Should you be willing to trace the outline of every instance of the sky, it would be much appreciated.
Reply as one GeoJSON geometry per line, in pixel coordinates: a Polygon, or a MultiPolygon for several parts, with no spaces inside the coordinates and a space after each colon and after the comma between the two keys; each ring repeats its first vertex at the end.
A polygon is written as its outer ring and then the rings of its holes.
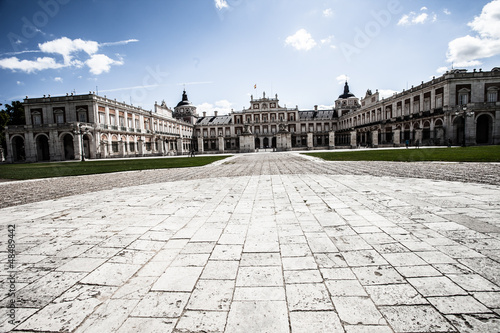
{"type": "Polygon", "coordinates": [[[251,94],[256,98],[278,94],[281,106],[310,110],[316,105],[324,109],[333,107],[334,102],[343,91],[343,84],[348,80],[351,92],[362,98],[368,89],[377,90],[386,97],[436,77],[453,68],[490,70],[500,65],[500,0],[247,0],[0,0],[0,103],[4,104],[27,97],[60,96],[69,93],[84,94],[92,92],[151,110],[156,102],[165,101],[171,109],[181,100],[183,88],[187,91],[189,99],[202,112],[223,114],[248,108],[251,94]]]}

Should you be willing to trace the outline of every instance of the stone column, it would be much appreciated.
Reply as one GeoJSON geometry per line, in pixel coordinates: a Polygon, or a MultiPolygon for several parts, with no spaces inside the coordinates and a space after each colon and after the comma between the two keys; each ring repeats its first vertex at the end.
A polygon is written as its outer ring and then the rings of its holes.
{"type": "Polygon", "coordinates": [[[202,136],[201,136],[197,138],[198,146],[198,153],[203,153],[204,151],[204,141],[202,136]]]}
{"type": "Polygon", "coordinates": [[[357,145],[357,134],[356,130],[352,131],[350,133],[351,138],[350,142],[351,148],[355,148],[357,145]]]}
{"type": "Polygon", "coordinates": [[[416,144],[418,140],[419,145],[422,145],[422,129],[416,129],[415,132],[414,144],[416,145],[416,144]]]}
{"type": "Polygon", "coordinates": [[[255,152],[255,137],[251,134],[242,134],[240,137],[240,146],[239,148],[240,152],[255,152]]]}
{"type": "Polygon", "coordinates": [[[219,152],[220,153],[224,153],[224,138],[223,136],[219,136],[218,138],[219,152]]]}
{"type": "Polygon", "coordinates": [[[62,144],[59,141],[57,129],[50,129],[49,134],[49,148],[50,160],[53,161],[61,160],[61,148],[62,144]]]}
{"type": "Polygon", "coordinates": [[[401,135],[401,131],[398,129],[394,129],[393,132],[393,144],[399,146],[401,143],[401,139],[400,141],[401,135]]]}
{"type": "Polygon", "coordinates": [[[177,141],[177,155],[183,155],[184,151],[183,143],[183,139],[182,138],[178,138],[177,141]]]}
{"type": "Polygon", "coordinates": [[[313,133],[309,132],[307,134],[307,149],[312,149],[314,145],[313,140],[313,133]]]}
{"type": "Polygon", "coordinates": [[[119,149],[119,155],[120,157],[124,157],[125,153],[124,145],[124,141],[123,140],[119,140],[121,141],[118,141],[119,149]]]}
{"type": "Polygon", "coordinates": [[[378,132],[379,134],[378,130],[373,130],[372,132],[371,130],[372,140],[372,146],[373,148],[377,148],[379,143],[378,142],[378,132]]]}
{"type": "Polygon", "coordinates": [[[468,117],[466,115],[465,120],[466,124],[465,125],[465,132],[466,130],[465,136],[465,140],[466,146],[473,145],[477,144],[476,143],[476,129],[475,118],[474,116],[468,117]]]}
{"type": "Polygon", "coordinates": [[[137,147],[138,155],[140,156],[144,156],[144,142],[141,137],[138,141],[137,139],[137,147]]]}
{"type": "Polygon", "coordinates": [[[335,131],[330,131],[329,134],[329,149],[334,149],[335,147],[335,131]]]}
{"type": "Polygon", "coordinates": [[[81,160],[81,155],[83,150],[82,143],[82,134],[75,134],[73,138],[73,146],[75,158],[77,160],[81,160]]]}

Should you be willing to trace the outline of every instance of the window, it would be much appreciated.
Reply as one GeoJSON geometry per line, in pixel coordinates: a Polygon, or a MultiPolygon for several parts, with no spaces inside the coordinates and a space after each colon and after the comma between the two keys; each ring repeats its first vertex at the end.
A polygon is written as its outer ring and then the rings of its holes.
{"type": "Polygon", "coordinates": [[[99,112],[99,123],[104,124],[106,123],[105,118],[105,113],[99,112]]]}
{"type": "Polygon", "coordinates": [[[128,127],[131,128],[132,128],[132,118],[128,118],[128,127]]]}
{"type": "Polygon", "coordinates": [[[121,117],[120,115],[119,120],[119,124],[122,128],[123,127],[125,126],[125,122],[124,117],[121,117]]]}
{"type": "Polygon", "coordinates": [[[461,93],[459,96],[459,105],[464,105],[468,104],[468,94],[466,93],[461,93]]]}
{"type": "Polygon", "coordinates": [[[112,149],[113,153],[118,153],[119,147],[118,148],[118,143],[117,141],[113,141],[112,144],[112,149]]]}
{"type": "Polygon", "coordinates": [[[498,100],[498,91],[496,87],[491,87],[493,88],[489,88],[487,94],[487,101],[490,102],[497,102],[498,100]]]}
{"type": "Polygon", "coordinates": [[[109,115],[110,121],[110,125],[116,125],[116,122],[115,115],[111,115],[111,114],[109,115]]]}
{"type": "Polygon", "coordinates": [[[139,119],[135,119],[135,128],[137,129],[141,128],[140,127],[139,119]]]}
{"type": "Polygon", "coordinates": [[[64,112],[61,110],[55,110],[54,113],[55,123],[59,124],[63,124],[64,122],[64,112]]]}
{"type": "Polygon", "coordinates": [[[441,108],[442,106],[442,95],[438,95],[437,97],[436,95],[436,99],[435,103],[436,103],[435,107],[437,108],[441,108]]]}
{"type": "Polygon", "coordinates": [[[135,150],[135,143],[133,142],[129,142],[129,150],[130,152],[134,152],[135,150]]]}
{"type": "Polygon", "coordinates": [[[84,123],[88,122],[87,119],[87,112],[85,111],[79,111],[78,114],[78,121],[84,123]]]}
{"type": "Polygon", "coordinates": [[[32,123],[35,125],[41,125],[42,123],[42,119],[41,112],[37,111],[33,112],[32,113],[32,123]]]}

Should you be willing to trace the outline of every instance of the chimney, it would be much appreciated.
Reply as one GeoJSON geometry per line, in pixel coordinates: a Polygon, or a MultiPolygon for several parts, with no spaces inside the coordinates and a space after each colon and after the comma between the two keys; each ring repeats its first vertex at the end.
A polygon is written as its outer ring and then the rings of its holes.
{"type": "Polygon", "coordinates": [[[204,110],[203,114],[203,117],[206,117],[206,112],[204,110]]]}
{"type": "Polygon", "coordinates": [[[314,105],[314,110],[317,111],[318,109],[318,105],[314,105]]]}
{"type": "Polygon", "coordinates": [[[214,116],[217,117],[218,113],[218,111],[214,111],[214,116]]]}

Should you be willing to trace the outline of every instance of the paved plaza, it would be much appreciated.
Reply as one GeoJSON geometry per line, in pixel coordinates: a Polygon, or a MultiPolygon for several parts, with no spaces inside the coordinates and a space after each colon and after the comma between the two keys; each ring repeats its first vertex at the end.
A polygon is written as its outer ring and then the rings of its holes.
{"type": "Polygon", "coordinates": [[[7,267],[8,225],[15,225],[15,268],[0,271],[2,284],[0,322],[0,332],[257,332],[340,332],[355,333],[418,332],[500,332],[500,165],[474,163],[327,162],[294,153],[260,153],[234,156],[205,167],[141,171],[30,181],[0,183],[1,261],[7,267]],[[11,270],[15,273],[15,295],[6,298],[11,270]],[[8,306],[13,299],[15,303],[15,324],[9,323],[11,310],[8,306]]]}

